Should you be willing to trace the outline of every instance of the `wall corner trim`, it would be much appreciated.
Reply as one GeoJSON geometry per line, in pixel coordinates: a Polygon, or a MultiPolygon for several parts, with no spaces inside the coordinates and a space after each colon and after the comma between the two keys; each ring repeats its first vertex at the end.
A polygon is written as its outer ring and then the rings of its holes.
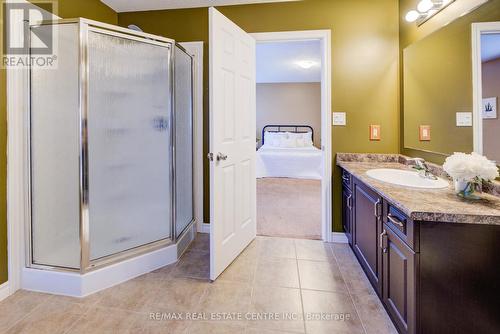
{"type": "Polygon", "coordinates": [[[4,300],[5,299],[11,295],[10,287],[8,281],[0,285],[0,301],[4,300]]]}
{"type": "Polygon", "coordinates": [[[205,233],[209,234],[210,232],[210,224],[208,223],[202,223],[198,225],[198,233],[205,233]]]}
{"type": "Polygon", "coordinates": [[[348,240],[346,235],[344,234],[346,233],[338,232],[332,232],[331,238],[331,242],[336,243],[348,243],[348,240]]]}

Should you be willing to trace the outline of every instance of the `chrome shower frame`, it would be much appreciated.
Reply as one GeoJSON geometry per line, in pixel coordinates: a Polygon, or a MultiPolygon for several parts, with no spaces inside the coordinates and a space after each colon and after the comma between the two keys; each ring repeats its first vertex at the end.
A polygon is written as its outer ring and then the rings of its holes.
{"type": "Polygon", "coordinates": [[[90,260],[90,237],[88,163],[88,131],[87,127],[88,111],[88,91],[89,87],[88,76],[89,67],[88,58],[88,32],[93,31],[114,36],[165,47],[170,49],[170,96],[174,96],[174,87],[173,58],[175,41],[171,39],[95,21],[82,18],[38,22],[29,27],[33,27],[45,25],[78,24],[79,36],[79,117],[80,121],[79,130],[79,169],[80,206],[79,229],[80,255],[80,268],[73,268],[33,263],[32,206],[32,194],[31,189],[32,185],[31,140],[31,68],[29,72],[28,122],[27,141],[28,145],[27,158],[29,169],[28,177],[29,183],[27,205],[27,222],[25,227],[26,235],[26,266],[31,268],[69,272],[78,272],[82,274],[128,259],[136,257],[173,244],[176,240],[175,193],[175,156],[174,145],[175,141],[174,102],[173,97],[169,110],[172,143],[169,154],[172,161],[169,172],[172,193],[170,206],[172,206],[170,228],[171,232],[170,237],[166,238],[94,260],[90,260]]]}
{"type": "MultiPolygon", "coordinates": [[[[175,101],[175,80],[176,76],[175,69],[175,47],[179,48],[183,53],[189,56],[191,64],[191,111],[192,115],[191,128],[192,157],[193,164],[192,167],[193,182],[192,197],[192,218],[190,223],[186,226],[182,232],[177,235],[176,212],[175,202],[176,196],[174,196],[174,205],[173,209],[174,221],[175,221],[173,233],[174,242],[183,239],[188,231],[192,228],[195,223],[195,218],[194,203],[195,199],[194,188],[194,153],[195,149],[194,138],[194,126],[193,122],[194,118],[194,75],[195,67],[194,58],[183,46],[176,42],[172,54],[173,65],[172,68],[174,84],[173,85],[172,103],[174,111],[172,121],[174,125],[173,127],[173,143],[175,143],[176,132],[175,123],[176,118],[175,101]]],[[[176,160],[176,156],[175,145],[172,145],[173,149],[173,164],[175,167],[176,160]]],[[[175,195],[176,193],[176,181],[175,168],[174,169],[174,176],[173,189],[175,195]]],[[[183,254],[182,250],[179,255],[183,254]]]]}

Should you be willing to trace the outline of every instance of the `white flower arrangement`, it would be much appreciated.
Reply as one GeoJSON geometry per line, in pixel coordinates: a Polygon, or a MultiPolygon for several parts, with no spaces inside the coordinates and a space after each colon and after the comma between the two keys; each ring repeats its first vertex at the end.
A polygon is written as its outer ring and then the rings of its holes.
{"type": "Polygon", "coordinates": [[[456,153],[446,159],[443,168],[454,180],[455,188],[456,193],[460,196],[469,199],[480,199],[480,197],[474,195],[474,192],[481,192],[483,182],[490,182],[499,177],[499,173],[498,168],[495,162],[489,160],[484,156],[473,152],[472,154],[456,153]]]}
{"type": "Polygon", "coordinates": [[[499,177],[498,167],[495,162],[489,160],[484,156],[483,156],[474,152],[470,154],[460,153],[455,153],[451,156],[447,158],[443,166],[443,168],[453,179],[461,181],[471,181],[477,178],[486,181],[491,181],[499,177]]]}

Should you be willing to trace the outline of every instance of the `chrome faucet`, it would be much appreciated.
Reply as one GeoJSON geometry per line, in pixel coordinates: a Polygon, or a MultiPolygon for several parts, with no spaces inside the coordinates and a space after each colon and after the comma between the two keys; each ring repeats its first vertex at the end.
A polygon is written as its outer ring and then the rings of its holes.
{"type": "Polygon", "coordinates": [[[425,160],[421,158],[408,159],[415,162],[415,166],[412,168],[416,169],[421,177],[429,179],[436,180],[438,179],[430,170],[425,160]]]}

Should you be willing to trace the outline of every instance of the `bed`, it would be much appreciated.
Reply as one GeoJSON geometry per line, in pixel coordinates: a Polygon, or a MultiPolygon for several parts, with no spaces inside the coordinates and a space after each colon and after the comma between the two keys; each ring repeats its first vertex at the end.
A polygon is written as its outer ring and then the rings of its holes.
{"type": "Polygon", "coordinates": [[[311,126],[303,125],[266,125],[262,131],[262,146],[257,150],[256,167],[256,172],[257,178],[274,177],[282,177],[302,179],[322,179],[322,151],[313,145],[314,131],[311,126]]]}

